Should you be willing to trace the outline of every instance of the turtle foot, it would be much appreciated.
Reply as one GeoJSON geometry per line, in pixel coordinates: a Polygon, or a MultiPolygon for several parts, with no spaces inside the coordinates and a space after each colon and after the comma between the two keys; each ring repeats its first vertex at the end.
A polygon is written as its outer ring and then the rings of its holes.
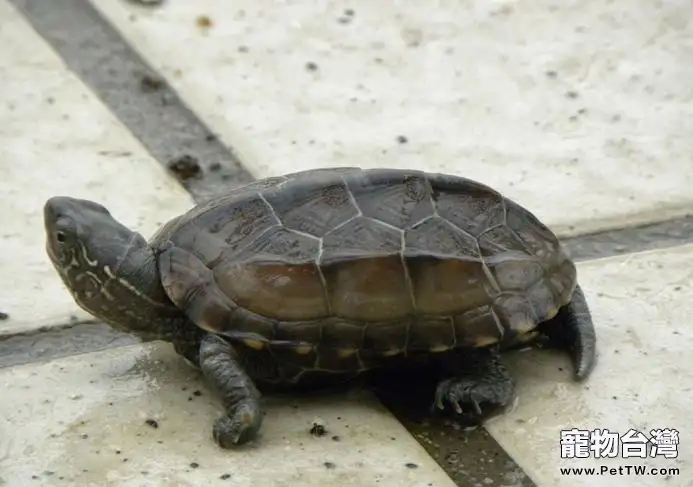
{"type": "Polygon", "coordinates": [[[248,403],[240,403],[232,413],[221,417],[215,422],[213,429],[213,436],[215,441],[221,448],[228,449],[244,445],[254,439],[261,427],[263,416],[262,412],[256,404],[248,403]]]}
{"type": "Polygon", "coordinates": [[[213,437],[218,446],[225,449],[229,449],[247,443],[256,437],[261,427],[264,415],[260,403],[260,394],[253,382],[241,365],[242,359],[232,345],[220,337],[209,333],[202,340],[200,348],[200,365],[205,376],[212,386],[220,393],[226,414],[215,421],[213,429],[213,437]]]}
{"type": "Polygon", "coordinates": [[[441,380],[436,389],[434,407],[443,410],[448,404],[457,414],[468,414],[478,417],[484,416],[487,411],[482,409],[482,405],[488,406],[484,409],[496,410],[508,406],[513,402],[515,395],[515,388],[514,383],[507,370],[495,352],[481,350],[472,352],[469,356],[463,358],[459,375],[441,380]]]}

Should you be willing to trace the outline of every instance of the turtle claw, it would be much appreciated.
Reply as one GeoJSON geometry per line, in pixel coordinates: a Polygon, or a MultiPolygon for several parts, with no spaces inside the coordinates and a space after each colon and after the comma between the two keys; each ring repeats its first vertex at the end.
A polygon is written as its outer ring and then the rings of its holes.
{"type": "Polygon", "coordinates": [[[444,410],[447,402],[459,416],[467,412],[473,412],[478,416],[482,416],[483,412],[480,404],[485,403],[494,406],[503,407],[511,403],[514,396],[514,389],[511,382],[492,382],[481,380],[477,378],[462,377],[442,380],[437,387],[435,395],[435,405],[437,409],[444,410]],[[466,404],[468,407],[461,406],[466,404]]]}
{"type": "Polygon", "coordinates": [[[442,393],[442,389],[440,385],[436,392],[436,397],[433,405],[432,410],[438,409],[443,411],[445,408],[444,400],[450,402],[454,409],[458,414],[463,414],[463,410],[458,401],[455,397],[445,397],[444,393],[442,393]]]}
{"type": "Polygon", "coordinates": [[[218,446],[224,449],[229,449],[244,445],[255,438],[262,424],[263,414],[255,404],[239,404],[232,414],[222,416],[215,422],[213,430],[213,437],[218,446]]]}

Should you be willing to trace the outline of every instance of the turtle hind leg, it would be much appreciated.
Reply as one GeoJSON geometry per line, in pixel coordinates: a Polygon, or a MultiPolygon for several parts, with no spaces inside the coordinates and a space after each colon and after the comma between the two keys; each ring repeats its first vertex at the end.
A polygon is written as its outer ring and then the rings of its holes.
{"type": "Polygon", "coordinates": [[[555,346],[569,351],[574,370],[574,376],[576,380],[584,380],[590,375],[596,363],[596,333],[587,301],[583,291],[578,284],[574,292],[571,303],[561,308],[555,317],[539,325],[539,330],[548,337],[555,346]]]}
{"type": "Polygon", "coordinates": [[[203,339],[200,347],[199,360],[200,366],[205,377],[210,384],[221,396],[226,415],[219,418],[215,423],[213,429],[213,436],[217,444],[221,447],[227,449],[244,444],[255,438],[261,426],[264,414],[260,405],[260,393],[253,382],[242,367],[242,359],[232,345],[219,336],[212,334],[207,334],[203,339]]]}
{"type": "Polygon", "coordinates": [[[454,359],[445,366],[449,366],[454,364],[456,371],[453,375],[440,381],[436,388],[434,405],[439,409],[444,409],[447,402],[458,414],[469,413],[479,419],[486,415],[481,406],[485,404],[495,410],[504,408],[512,403],[515,397],[515,386],[514,382],[496,349],[486,348],[480,348],[463,351],[454,355],[454,359]]]}

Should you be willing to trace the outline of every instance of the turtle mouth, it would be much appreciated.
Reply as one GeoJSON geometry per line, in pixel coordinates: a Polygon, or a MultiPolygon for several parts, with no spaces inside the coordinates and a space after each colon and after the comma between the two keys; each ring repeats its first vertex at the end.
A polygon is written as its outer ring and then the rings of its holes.
{"type": "Polygon", "coordinates": [[[46,240],[45,247],[46,252],[52,264],[57,271],[62,275],[66,275],[67,269],[69,267],[69,263],[70,259],[65,258],[68,257],[57,253],[52,243],[49,236],[46,240]]]}

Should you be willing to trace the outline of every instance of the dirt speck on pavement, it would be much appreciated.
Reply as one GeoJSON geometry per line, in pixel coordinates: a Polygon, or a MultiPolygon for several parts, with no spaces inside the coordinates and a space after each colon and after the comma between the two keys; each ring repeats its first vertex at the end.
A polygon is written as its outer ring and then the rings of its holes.
{"type": "Polygon", "coordinates": [[[167,85],[164,79],[152,74],[143,74],[140,78],[140,88],[144,93],[150,93],[158,91],[162,89],[167,85]]]}
{"type": "Polygon", "coordinates": [[[169,161],[168,168],[179,180],[184,181],[200,175],[201,173],[201,168],[197,158],[188,154],[185,154],[180,156],[176,157],[169,161]]]}

